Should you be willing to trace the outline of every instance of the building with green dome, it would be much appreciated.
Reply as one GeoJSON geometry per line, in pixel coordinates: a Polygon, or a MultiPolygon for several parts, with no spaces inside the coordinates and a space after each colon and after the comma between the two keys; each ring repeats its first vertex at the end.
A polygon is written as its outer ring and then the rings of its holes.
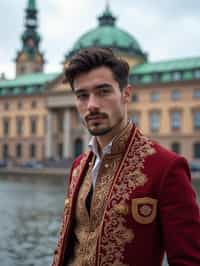
{"type": "Polygon", "coordinates": [[[65,59],[67,60],[75,53],[80,49],[85,48],[92,46],[107,48],[112,48],[115,52],[117,54],[126,58],[132,67],[134,65],[143,63],[147,61],[147,56],[142,50],[139,44],[135,38],[130,34],[124,30],[120,29],[116,24],[116,17],[112,13],[108,4],[105,10],[98,18],[98,25],[95,29],[90,30],[81,36],[74,44],[73,48],[66,55],[65,59]]]}
{"type": "MultiPolygon", "coordinates": [[[[74,98],[68,84],[63,84],[63,73],[44,73],[43,69],[45,62],[44,56],[40,49],[41,38],[38,30],[37,9],[36,0],[28,0],[25,19],[25,28],[21,37],[22,47],[17,53],[15,61],[16,65],[16,78],[12,80],[0,79],[0,160],[5,159],[14,165],[25,161],[54,159],[73,158],[86,149],[90,137],[80,123],[80,119],[75,107],[74,98]]],[[[134,88],[132,102],[129,107],[129,116],[145,134],[178,153],[182,154],[190,161],[200,161],[200,57],[188,58],[182,58],[175,60],[167,60],[156,62],[149,62],[147,55],[134,37],[127,31],[118,27],[116,18],[108,5],[98,19],[96,28],[87,31],[76,41],[71,49],[67,52],[63,61],[66,65],[70,57],[80,49],[92,46],[112,48],[117,54],[127,60],[130,66],[130,75],[129,79],[134,88]]]]}

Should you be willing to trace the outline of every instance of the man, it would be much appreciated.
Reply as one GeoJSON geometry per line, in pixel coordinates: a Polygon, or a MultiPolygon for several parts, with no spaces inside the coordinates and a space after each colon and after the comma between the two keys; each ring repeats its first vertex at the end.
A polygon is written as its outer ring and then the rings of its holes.
{"type": "Polygon", "coordinates": [[[127,63],[113,54],[112,50],[99,48],[90,48],[78,51],[71,59],[65,73],[66,79],[70,84],[76,98],[76,105],[84,125],[93,136],[89,144],[90,151],[80,156],[74,161],[69,178],[69,184],[60,236],[53,263],[54,266],[108,266],[112,265],[117,266],[161,266],[164,252],[166,251],[170,266],[200,266],[200,213],[190,181],[190,175],[187,163],[185,159],[167,150],[156,143],[143,136],[137,128],[128,119],[127,108],[131,98],[131,87],[128,83],[129,68],[127,63]]]}

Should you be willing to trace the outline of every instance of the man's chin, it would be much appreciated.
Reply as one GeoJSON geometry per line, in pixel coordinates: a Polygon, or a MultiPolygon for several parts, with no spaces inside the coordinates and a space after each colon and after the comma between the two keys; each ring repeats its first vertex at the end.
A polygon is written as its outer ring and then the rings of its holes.
{"type": "Polygon", "coordinates": [[[88,128],[88,130],[92,136],[102,136],[108,134],[112,129],[113,128],[108,128],[98,129],[94,129],[88,128]]]}

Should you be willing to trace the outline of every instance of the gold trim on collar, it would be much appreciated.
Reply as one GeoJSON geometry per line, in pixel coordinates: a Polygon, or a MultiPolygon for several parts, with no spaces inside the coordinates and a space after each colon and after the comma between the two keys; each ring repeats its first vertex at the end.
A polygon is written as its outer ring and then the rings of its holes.
{"type": "Polygon", "coordinates": [[[121,132],[118,136],[114,137],[112,144],[111,153],[111,154],[115,154],[122,153],[125,149],[133,127],[133,124],[129,121],[126,126],[121,132]]]}

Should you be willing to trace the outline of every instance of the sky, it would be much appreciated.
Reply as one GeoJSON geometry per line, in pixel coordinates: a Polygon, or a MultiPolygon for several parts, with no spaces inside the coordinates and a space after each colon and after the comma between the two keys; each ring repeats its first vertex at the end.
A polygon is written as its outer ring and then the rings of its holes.
{"type": "MultiPolygon", "coordinates": [[[[200,0],[122,0],[110,0],[109,5],[114,15],[118,18],[117,23],[118,27],[130,33],[139,43],[143,51],[148,54],[149,61],[155,61],[189,57],[200,56],[200,34],[199,30],[200,24],[200,15],[199,17],[200,4],[200,0]]],[[[72,1],[62,0],[37,0],[39,26],[38,31],[42,35],[41,50],[45,56],[46,61],[45,72],[58,72],[62,71],[62,62],[65,56],[80,36],[98,25],[97,16],[101,14],[105,8],[106,0],[76,0],[72,1]]],[[[14,61],[17,51],[21,49],[21,44],[20,37],[24,29],[25,10],[28,0],[0,0],[0,73],[4,72],[7,78],[14,78],[15,74],[15,66],[14,61]]]]}

